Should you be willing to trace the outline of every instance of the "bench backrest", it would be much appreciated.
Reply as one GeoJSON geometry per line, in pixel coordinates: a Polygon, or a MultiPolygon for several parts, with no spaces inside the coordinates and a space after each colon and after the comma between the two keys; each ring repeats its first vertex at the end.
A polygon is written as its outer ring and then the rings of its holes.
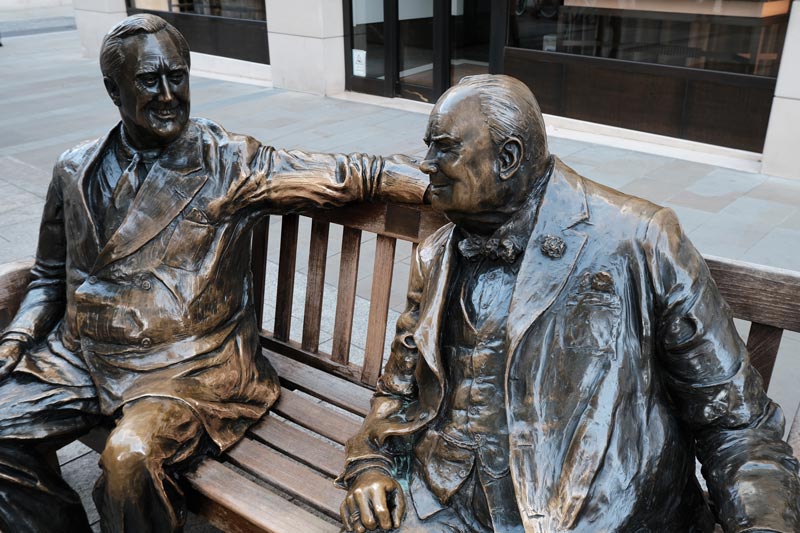
{"type": "MultiPolygon", "coordinates": [[[[277,286],[275,294],[275,317],[272,331],[262,331],[262,342],[265,347],[274,349],[295,359],[365,385],[374,386],[380,374],[384,358],[386,330],[394,325],[387,322],[397,239],[416,244],[447,222],[442,215],[425,208],[385,204],[353,205],[335,210],[320,210],[307,213],[312,219],[306,275],[306,287],[302,321],[302,342],[290,341],[291,333],[299,222],[298,215],[282,216],[281,223],[277,286]],[[351,362],[351,346],[362,236],[364,231],[376,234],[375,251],[363,363],[351,362]],[[329,352],[320,350],[320,334],[328,251],[328,238],[331,224],[343,225],[332,344],[329,352]]],[[[263,298],[267,265],[268,219],[254,229],[252,264],[257,311],[260,321],[263,317],[263,298]]]]}
{"type": "MultiPolygon", "coordinates": [[[[387,321],[395,248],[398,239],[410,241],[414,246],[447,221],[431,209],[382,204],[373,204],[309,213],[313,220],[308,255],[307,285],[303,318],[302,342],[290,341],[294,280],[297,255],[298,215],[284,216],[282,222],[275,319],[272,332],[263,331],[262,344],[303,362],[371,387],[375,385],[384,359],[384,341],[387,327],[394,328],[387,321]],[[377,234],[364,361],[359,365],[349,359],[359,259],[359,247],[363,231],[377,234]],[[329,229],[331,224],[344,225],[332,349],[329,353],[319,350],[320,322],[325,281],[329,229]]],[[[722,294],[729,304],[736,318],[751,322],[747,343],[753,363],[768,385],[784,330],[800,331],[800,273],[708,256],[706,260],[722,294]]],[[[258,310],[263,311],[263,295],[267,242],[267,221],[254,232],[253,265],[258,310]]]]}
{"type": "MultiPolygon", "coordinates": [[[[394,328],[387,321],[397,239],[417,244],[447,221],[442,216],[426,208],[380,204],[351,206],[339,209],[308,213],[313,219],[308,253],[307,288],[302,313],[302,341],[291,341],[295,273],[297,265],[299,216],[295,215],[281,217],[277,286],[275,293],[275,318],[271,331],[262,330],[262,345],[298,361],[373,388],[383,366],[387,327],[394,328]],[[362,232],[377,233],[363,363],[351,361],[351,343],[362,232]],[[343,230],[332,346],[329,351],[320,350],[320,336],[330,224],[341,224],[343,230]]],[[[723,296],[731,307],[735,317],[751,323],[747,344],[753,362],[768,386],[784,330],[800,332],[800,273],[714,257],[705,258],[723,296]]],[[[22,261],[0,266],[0,331],[4,328],[16,311],[28,281],[31,261],[22,261]]],[[[259,320],[264,316],[264,293],[266,282],[269,220],[264,220],[253,232],[253,279],[259,320]]],[[[800,448],[800,423],[795,423],[795,434],[800,448]]]]}

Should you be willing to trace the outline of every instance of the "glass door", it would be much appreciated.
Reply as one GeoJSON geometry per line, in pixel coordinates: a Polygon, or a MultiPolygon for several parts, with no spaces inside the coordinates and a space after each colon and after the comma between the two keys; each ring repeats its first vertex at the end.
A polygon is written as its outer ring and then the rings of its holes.
{"type": "Polygon", "coordinates": [[[428,101],[432,100],[434,85],[434,36],[437,29],[434,23],[434,0],[404,0],[400,2],[396,1],[398,5],[397,17],[398,21],[398,45],[397,78],[396,95],[401,97],[415,100],[428,101]]]}
{"type": "Polygon", "coordinates": [[[499,71],[491,68],[490,64],[498,65],[502,63],[502,50],[505,40],[506,3],[487,0],[344,0],[347,56],[346,63],[347,89],[390,97],[396,96],[426,102],[433,102],[448,88],[465,75],[499,71]],[[500,53],[490,54],[490,48],[500,53]]]}

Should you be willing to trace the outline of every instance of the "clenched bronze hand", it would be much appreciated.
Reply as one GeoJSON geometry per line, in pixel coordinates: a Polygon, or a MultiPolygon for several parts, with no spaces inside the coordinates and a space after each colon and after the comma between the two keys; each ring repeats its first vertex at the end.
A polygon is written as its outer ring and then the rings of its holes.
{"type": "Polygon", "coordinates": [[[405,501],[401,487],[397,481],[382,471],[376,470],[368,470],[358,476],[351,486],[345,499],[340,508],[341,517],[346,530],[361,533],[367,530],[375,530],[378,526],[382,529],[387,530],[399,527],[405,512],[405,501]]]}

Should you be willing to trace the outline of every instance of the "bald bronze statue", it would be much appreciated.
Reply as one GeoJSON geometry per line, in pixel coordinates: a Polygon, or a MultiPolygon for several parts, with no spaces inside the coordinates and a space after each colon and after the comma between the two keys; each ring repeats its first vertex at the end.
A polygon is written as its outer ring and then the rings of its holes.
{"type": "Polygon", "coordinates": [[[101,66],[107,91],[120,112],[121,122],[102,138],[65,152],[56,164],[46,200],[32,280],[19,310],[0,341],[0,531],[34,533],[91,531],[77,494],[46,464],[44,453],[104,422],[113,426],[100,461],[103,473],[94,490],[103,532],[180,531],[186,515],[175,473],[208,453],[217,453],[231,446],[274,403],[280,391],[277,376],[260,351],[250,269],[251,228],[264,215],[376,199],[421,203],[428,182],[408,158],[332,155],[280,150],[241,135],[230,134],[213,122],[189,117],[189,48],[178,30],[153,15],[135,15],[113,27],[102,42],[101,66]]]}
{"type": "Polygon", "coordinates": [[[685,532],[712,532],[717,521],[725,532],[800,532],[800,482],[791,448],[782,440],[784,425],[781,409],[768,398],[702,257],[684,235],[672,211],[587,180],[548,153],[544,123],[536,101],[527,86],[509,77],[485,75],[466,78],[442,96],[431,113],[425,138],[430,148],[420,168],[431,177],[431,203],[452,221],[421,243],[413,258],[407,308],[398,321],[391,354],[360,432],[347,442],[346,466],[337,483],[348,490],[340,515],[347,531],[392,530],[407,532],[685,532]],[[708,487],[708,502],[695,476],[695,456],[700,460],[708,487]]]}

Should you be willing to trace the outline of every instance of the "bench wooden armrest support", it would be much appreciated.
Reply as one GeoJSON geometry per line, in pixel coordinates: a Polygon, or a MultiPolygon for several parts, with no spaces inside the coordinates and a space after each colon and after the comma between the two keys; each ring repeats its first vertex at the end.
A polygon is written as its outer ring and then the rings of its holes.
{"type": "MultiPolygon", "coordinates": [[[[296,215],[281,217],[277,288],[266,287],[267,254],[270,220],[264,220],[253,231],[252,267],[258,318],[263,323],[266,293],[274,296],[275,318],[271,331],[262,330],[262,349],[282,378],[283,394],[271,414],[251,429],[246,438],[218,458],[206,460],[185,478],[190,508],[226,532],[265,531],[280,533],[338,531],[338,507],[345,494],[331,483],[344,463],[344,443],[358,428],[369,407],[372,390],[384,362],[387,320],[397,238],[415,245],[445,222],[441,216],[427,209],[387,204],[370,204],[312,213],[301,330],[293,337],[293,299],[298,265],[301,218],[296,215]],[[367,232],[376,234],[375,250],[363,361],[351,356],[359,263],[367,232]],[[320,349],[324,293],[333,289],[326,281],[331,224],[343,225],[338,273],[330,353],[320,349]]],[[[735,317],[752,323],[747,342],[754,364],[768,385],[784,329],[800,332],[800,279],[800,273],[764,267],[715,257],[705,257],[712,273],[735,317]]],[[[12,318],[26,287],[31,262],[21,262],[0,266],[0,329],[12,318]]],[[[107,434],[101,428],[82,440],[96,449],[102,448],[107,434]]],[[[790,444],[800,453],[800,413],[790,432],[790,444]]]]}

